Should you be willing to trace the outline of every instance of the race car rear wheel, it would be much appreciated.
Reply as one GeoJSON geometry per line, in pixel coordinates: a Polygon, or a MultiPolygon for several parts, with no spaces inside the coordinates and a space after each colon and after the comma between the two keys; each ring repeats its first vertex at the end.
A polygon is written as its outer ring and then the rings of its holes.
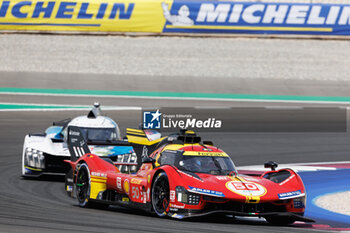
{"type": "Polygon", "coordinates": [[[162,217],[166,216],[169,203],[170,195],[168,178],[165,172],[160,172],[157,176],[153,184],[152,189],[152,205],[153,209],[158,216],[162,217]]]}
{"type": "Polygon", "coordinates": [[[277,225],[279,226],[293,224],[295,221],[296,220],[292,217],[284,216],[270,216],[272,217],[267,217],[265,218],[267,222],[268,222],[273,225],[277,225]]]}

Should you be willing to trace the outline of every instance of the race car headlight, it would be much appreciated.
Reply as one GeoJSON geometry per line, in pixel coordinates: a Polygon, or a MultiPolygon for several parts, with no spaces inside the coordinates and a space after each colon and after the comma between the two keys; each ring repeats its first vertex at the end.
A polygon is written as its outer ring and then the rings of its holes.
{"type": "Polygon", "coordinates": [[[45,167],[45,157],[42,151],[37,150],[30,148],[26,148],[25,153],[25,165],[35,168],[44,169],[45,167]]]}
{"type": "Polygon", "coordinates": [[[301,197],[293,199],[293,204],[294,208],[298,209],[299,208],[305,208],[305,197],[301,197]]]}
{"type": "Polygon", "coordinates": [[[177,186],[176,189],[176,195],[177,201],[183,203],[193,205],[198,205],[200,201],[200,195],[195,193],[188,192],[185,188],[181,186],[177,186]]]}
{"type": "MultiPolygon", "coordinates": [[[[137,163],[137,157],[135,153],[132,153],[130,160],[130,163],[137,163]]],[[[134,165],[133,164],[130,168],[130,172],[132,173],[136,172],[136,168],[138,168],[134,165]]]]}
{"type": "Polygon", "coordinates": [[[185,188],[181,186],[177,186],[176,189],[176,197],[178,202],[187,203],[188,197],[188,193],[185,188]]]}
{"type": "Polygon", "coordinates": [[[123,165],[117,165],[118,169],[123,173],[135,173],[137,168],[137,166],[131,164],[136,164],[137,162],[137,157],[135,153],[130,153],[132,154],[126,154],[118,155],[117,158],[116,163],[123,163],[123,165]]]}

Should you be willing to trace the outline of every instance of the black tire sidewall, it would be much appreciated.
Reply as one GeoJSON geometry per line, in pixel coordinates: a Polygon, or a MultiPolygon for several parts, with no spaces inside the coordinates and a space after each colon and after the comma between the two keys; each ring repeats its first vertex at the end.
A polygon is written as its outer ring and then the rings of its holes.
{"type": "MultiPolygon", "coordinates": [[[[164,172],[160,172],[157,176],[153,183],[152,187],[152,191],[151,198],[153,211],[160,217],[164,217],[168,214],[166,213],[159,213],[154,206],[154,190],[157,184],[158,180],[164,177],[167,179],[169,185],[169,182],[167,174],[164,172]]],[[[170,190],[169,191],[170,193],[170,190]]]]}
{"type": "Polygon", "coordinates": [[[87,198],[84,199],[86,200],[79,200],[78,195],[78,191],[77,182],[76,185],[75,189],[76,191],[76,196],[78,200],[79,206],[84,207],[89,207],[90,201],[90,199],[88,197],[90,196],[91,184],[90,172],[88,168],[87,164],[83,163],[84,164],[81,164],[78,171],[77,176],[78,177],[82,169],[85,169],[88,175],[89,185],[88,184],[87,198]]]}

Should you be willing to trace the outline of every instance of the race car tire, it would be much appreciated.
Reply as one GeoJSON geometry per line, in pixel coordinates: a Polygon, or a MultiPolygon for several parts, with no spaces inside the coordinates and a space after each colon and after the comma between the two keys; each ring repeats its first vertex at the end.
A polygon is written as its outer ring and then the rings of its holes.
{"type": "Polygon", "coordinates": [[[161,172],[156,177],[152,187],[152,197],[151,195],[152,202],[152,206],[155,213],[160,217],[164,217],[166,216],[170,198],[170,191],[168,178],[165,172],[161,172]]]}
{"type": "Polygon", "coordinates": [[[280,226],[293,224],[295,221],[296,220],[292,217],[284,216],[270,216],[272,217],[267,217],[265,218],[267,222],[273,225],[275,225],[280,226]]]}
{"type": "Polygon", "coordinates": [[[90,177],[90,173],[87,164],[83,163],[84,164],[81,164],[78,170],[75,185],[76,195],[79,205],[80,206],[86,208],[96,208],[103,209],[108,207],[109,205],[108,204],[100,203],[95,202],[89,198],[90,196],[91,185],[90,184],[91,180],[90,177]]]}

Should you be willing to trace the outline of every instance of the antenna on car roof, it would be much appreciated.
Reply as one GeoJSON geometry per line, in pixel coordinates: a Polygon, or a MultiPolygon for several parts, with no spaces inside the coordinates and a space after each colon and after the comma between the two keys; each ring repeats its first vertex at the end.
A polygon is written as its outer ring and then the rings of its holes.
{"type": "Polygon", "coordinates": [[[97,117],[102,115],[102,112],[100,108],[100,104],[99,102],[95,102],[92,109],[90,111],[87,116],[89,118],[97,118],[97,117]]]}

